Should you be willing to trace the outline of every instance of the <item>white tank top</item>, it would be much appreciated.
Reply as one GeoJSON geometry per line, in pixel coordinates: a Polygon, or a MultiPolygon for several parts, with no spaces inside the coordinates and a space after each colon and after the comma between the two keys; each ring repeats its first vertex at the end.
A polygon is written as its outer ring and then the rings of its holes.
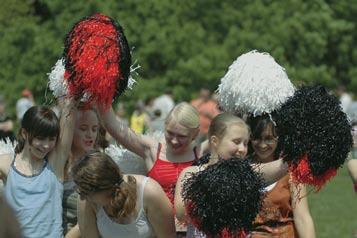
{"type": "Polygon", "coordinates": [[[120,224],[110,219],[103,208],[104,207],[100,207],[96,215],[97,221],[96,221],[99,232],[102,238],[119,238],[123,237],[128,238],[136,238],[141,237],[146,238],[155,237],[153,231],[152,227],[147,218],[145,212],[143,205],[143,197],[144,189],[145,185],[149,178],[145,177],[143,181],[138,195],[140,207],[137,218],[132,223],[128,224],[120,224]]]}

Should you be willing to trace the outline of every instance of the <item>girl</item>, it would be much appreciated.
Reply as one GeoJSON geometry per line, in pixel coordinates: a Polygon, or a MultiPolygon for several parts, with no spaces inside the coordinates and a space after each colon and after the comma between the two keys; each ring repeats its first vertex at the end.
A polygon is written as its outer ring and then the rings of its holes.
{"type": "MultiPolygon", "coordinates": [[[[254,230],[251,235],[252,238],[275,237],[287,237],[314,238],[315,234],[313,221],[310,215],[306,194],[306,190],[304,186],[289,183],[289,175],[286,175],[275,183],[266,188],[266,195],[261,212],[258,215],[254,223],[254,230]]],[[[249,122],[252,129],[252,136],[251,145],[254,151],[250,157],[254,163],[266,164],[275,160],[279,157],[278,139],[274,124],[268,115],[264,115],[254,118],[250,118],[249,122]]]]}
{"type": "MultiPolygon", "coordinates": [[[[168,115],[165,121],[165,141],[159,141],[146,135],[137,134],[117,119],[112,110],[106,112],[102,110],[98,115],[100,115],[104,125],[108,131],[117,142],[144,159],[148,171],[147,175],[157,181],[161,186],[173,205],[175,188],[178,177],[181,171],[185,168],[192,165],[193,161],[198,159],[207,148],[208,143],[203,143],[197,146],[193,143],[199,131],[199,115],[196,109],[188,103],[184,102],[175,106],[168,115]]],[[[186,229],[178,224],[176,226],[177,230],[180,235],[184,235],[186,229]]]]}
{"type": "MultiPolygon", "coordinates": [[[[186,217],[185,206],[182,195],[183,182],[193,174],[205,169],[210,165],[217,163],[221,159],[229,159],[233,157],[244,158],[247,153],[247,147],[249,140],[250,132],[249,128],[243,120],[229,113],[222,113],[213,119],[209,128],[208,135],[211,152],[211,154],[205,157],[206,159],[205,163],[198,166],[190,166],[183,170],[180,175],[177,183],[175,195],[175,201],[176,217],[181,221],[188,221],[188,217],[186,217]]],[[[263,173],[263,178],[268,182],[275,181],[280,178],[285,174],[287,169],[282,160],[278,160],[263,166],[258,166],[253,169],[263,173]]],[[[200,237],[199,232],[190,225],[187,232],[187,237],[200,237]]]]}
{"type": "Polygon", "coordinates": [[[172,209],[169,201],[162,189],[155,181],[141,175],[122,175],[121,171],[114,161],[105,153],[97,152],[92,152],[76,162],[72,169],[73,179],[77,186],[79,194],[83,200],[79,200],[78,206],[79,210],[78,217],[79,226],[82,236],[88,238],[92,237],[94,238],[124,237],[128,238],[147,237],[170,238],[175,236],[175,230],[172,209]]]}
{"type": "Polygon", "coordinates": [[[0,156],[0,177],[5,183],[5,196],[8,202],[12,207],[20,223],[24,237],[63,237],[62,228],[62,208],[61,204],[62,200],[64,172],[64,167],[68,156],[73,135],[73,116],[74,110],[71,101],[66,101],[60,123],[53,111],[46,107],[40,106],[31,107],[24,115],[18,137],[18,143],[15,149],[15,156],[7,154],[0,156]]]}
{"type": "Polygon", "coordinates": [[[71,179],[70,173],[73,163],[78,159],[82,157],[86,153],[96,148],[101,147],[101,145],[98,145],[101,140],[100,140],[98,135],[100,127],[97,115],[95,111],[91,109],[86,109],[79,107],[75,120],[75,125],[72,144],[71,149],[71,154],[66,164],[65,171],[64,190],[62,206],[63,204],[63,224],[64,234],[66,234],[66,238],[80,238],[80,234],[79,229],[77,225],[77,201],[78,195],[75,190],[75,185],[72,178],[71,179]]]}
{"type": "Polygon", "coordinates": [[[189,104],[184,102],[177,105],[169,114],[165,122],[165,141],[158,141],[148,136],[137,134],[118,120],[112,110],[108,112],[103,111],[99,114],[102,118],[104,126],[117,142],[129,150],[144,158],[146,166],[148,171],[147,175],[157,181],[162,187],[172,203],[174,198],[174,189],[179,173],[185,168],[191,165],[193,161],[201,156],[204,146],[194,146],[193,142],[199,131],[199,116],[197,110],[189,104]]]}

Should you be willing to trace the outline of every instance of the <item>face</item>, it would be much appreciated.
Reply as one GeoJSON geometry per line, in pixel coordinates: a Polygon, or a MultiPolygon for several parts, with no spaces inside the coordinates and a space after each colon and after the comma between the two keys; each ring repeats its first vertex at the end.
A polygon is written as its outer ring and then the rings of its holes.
{"type": "Polygon", "coordinates": [[[85,110],[83,111],[79,111],[76,120],[76,124],[74,132],[73,143],[72,148],[73,148],[82,152],[87,152],[93,149],[95,144],[98,133],[99,125],[97,116],[94,111],[90,110],[85,110]]]}
{"type": "Polygon", "coordinates": [[[273,131],[273,127],[270,123],[263,131],[260,138],[255,140],[252,140],[252,146],[254,150],[256,157],[257,160],[264,163],[265,162],[270,162],[274,160],[274,152],[277,147],[277,140],[278,138],[274,135],[273,131]]]}
{"type": "Polygon", "coordinates": [[[34,137],[29,145],[29,151],[33,156],[34,157],[39,159],[43,159],[47,154],[53,150],[56,144],[57,138],[55,137],[34,137]]]}
{"type": "Polygon", "coordinates": [[[165,137],[167,145],[169,146],[174,154],[180,154],[186,151],[187,150],[197,134],[198,130],[194,129],[190,129],[172,120],[167,123],[165,133],[165,137]]]}
{"type": "Polygon", "coordinates": [[[225,159],[229,159],[235,157],[244,158],[247,153],[247,147],[249,140],[249,132],[247,128],[239,124],[233,124],[227,128],[224,135],[220,139],[216,136],[211,136],[212,153],[216,153],[220,158],[225,159]]]}

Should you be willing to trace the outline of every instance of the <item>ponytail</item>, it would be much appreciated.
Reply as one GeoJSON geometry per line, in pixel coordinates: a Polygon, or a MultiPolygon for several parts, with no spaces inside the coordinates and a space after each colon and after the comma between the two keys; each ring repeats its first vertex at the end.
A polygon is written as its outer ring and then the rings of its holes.
{"type": "Polygon", "coordinates": [[[126,217],[133,213],[134,209],[135,211],[137,197],[136,186],[136,181],[134,177],[132,176],[128,176],[128,182],[124,182],[124,181],[119,185],[115,187],[113,199],[112,198],[111,204],[113,208],[112,210],[112,214],[116,217],[126,217]]]}

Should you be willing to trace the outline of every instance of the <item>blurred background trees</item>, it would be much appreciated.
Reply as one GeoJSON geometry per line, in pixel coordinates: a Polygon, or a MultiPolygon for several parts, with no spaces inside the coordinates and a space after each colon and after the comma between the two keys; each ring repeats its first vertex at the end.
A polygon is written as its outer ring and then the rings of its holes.
{"type": "Polygon", "coordinates": [[[202,85],[214,90],[230,65],[239,55],[254,49],[268,52],[286,69],[289,76],[295,84],[308,84],[319,83],[331,89],[342,83],[349,91],[357,92],[357,50],[355,46],[357,42],[357,1],[342,0],[338,1],[324,0],[303,1],[295,0],[224,0],[149,0],[107,0],[103,1],[89,0],[1,0],[0,21],[0,90],[8,100],[10,110],[24,87],[31,89],[38,103],[50,103],[50,91],[45,95],[47,84],[47,74],[63,53],[63,39],[74,23],[83,17],[97,12],[101,12],[117,20],[123,27],[130,45],[133,49],[133,58],[141,67],[137,78],[138,82],[133,91],[129,91],[119,100],[135,102],[139,98],[144,99],[159,95],[170,87],[176,100],[190,100],[202,85]]]}

